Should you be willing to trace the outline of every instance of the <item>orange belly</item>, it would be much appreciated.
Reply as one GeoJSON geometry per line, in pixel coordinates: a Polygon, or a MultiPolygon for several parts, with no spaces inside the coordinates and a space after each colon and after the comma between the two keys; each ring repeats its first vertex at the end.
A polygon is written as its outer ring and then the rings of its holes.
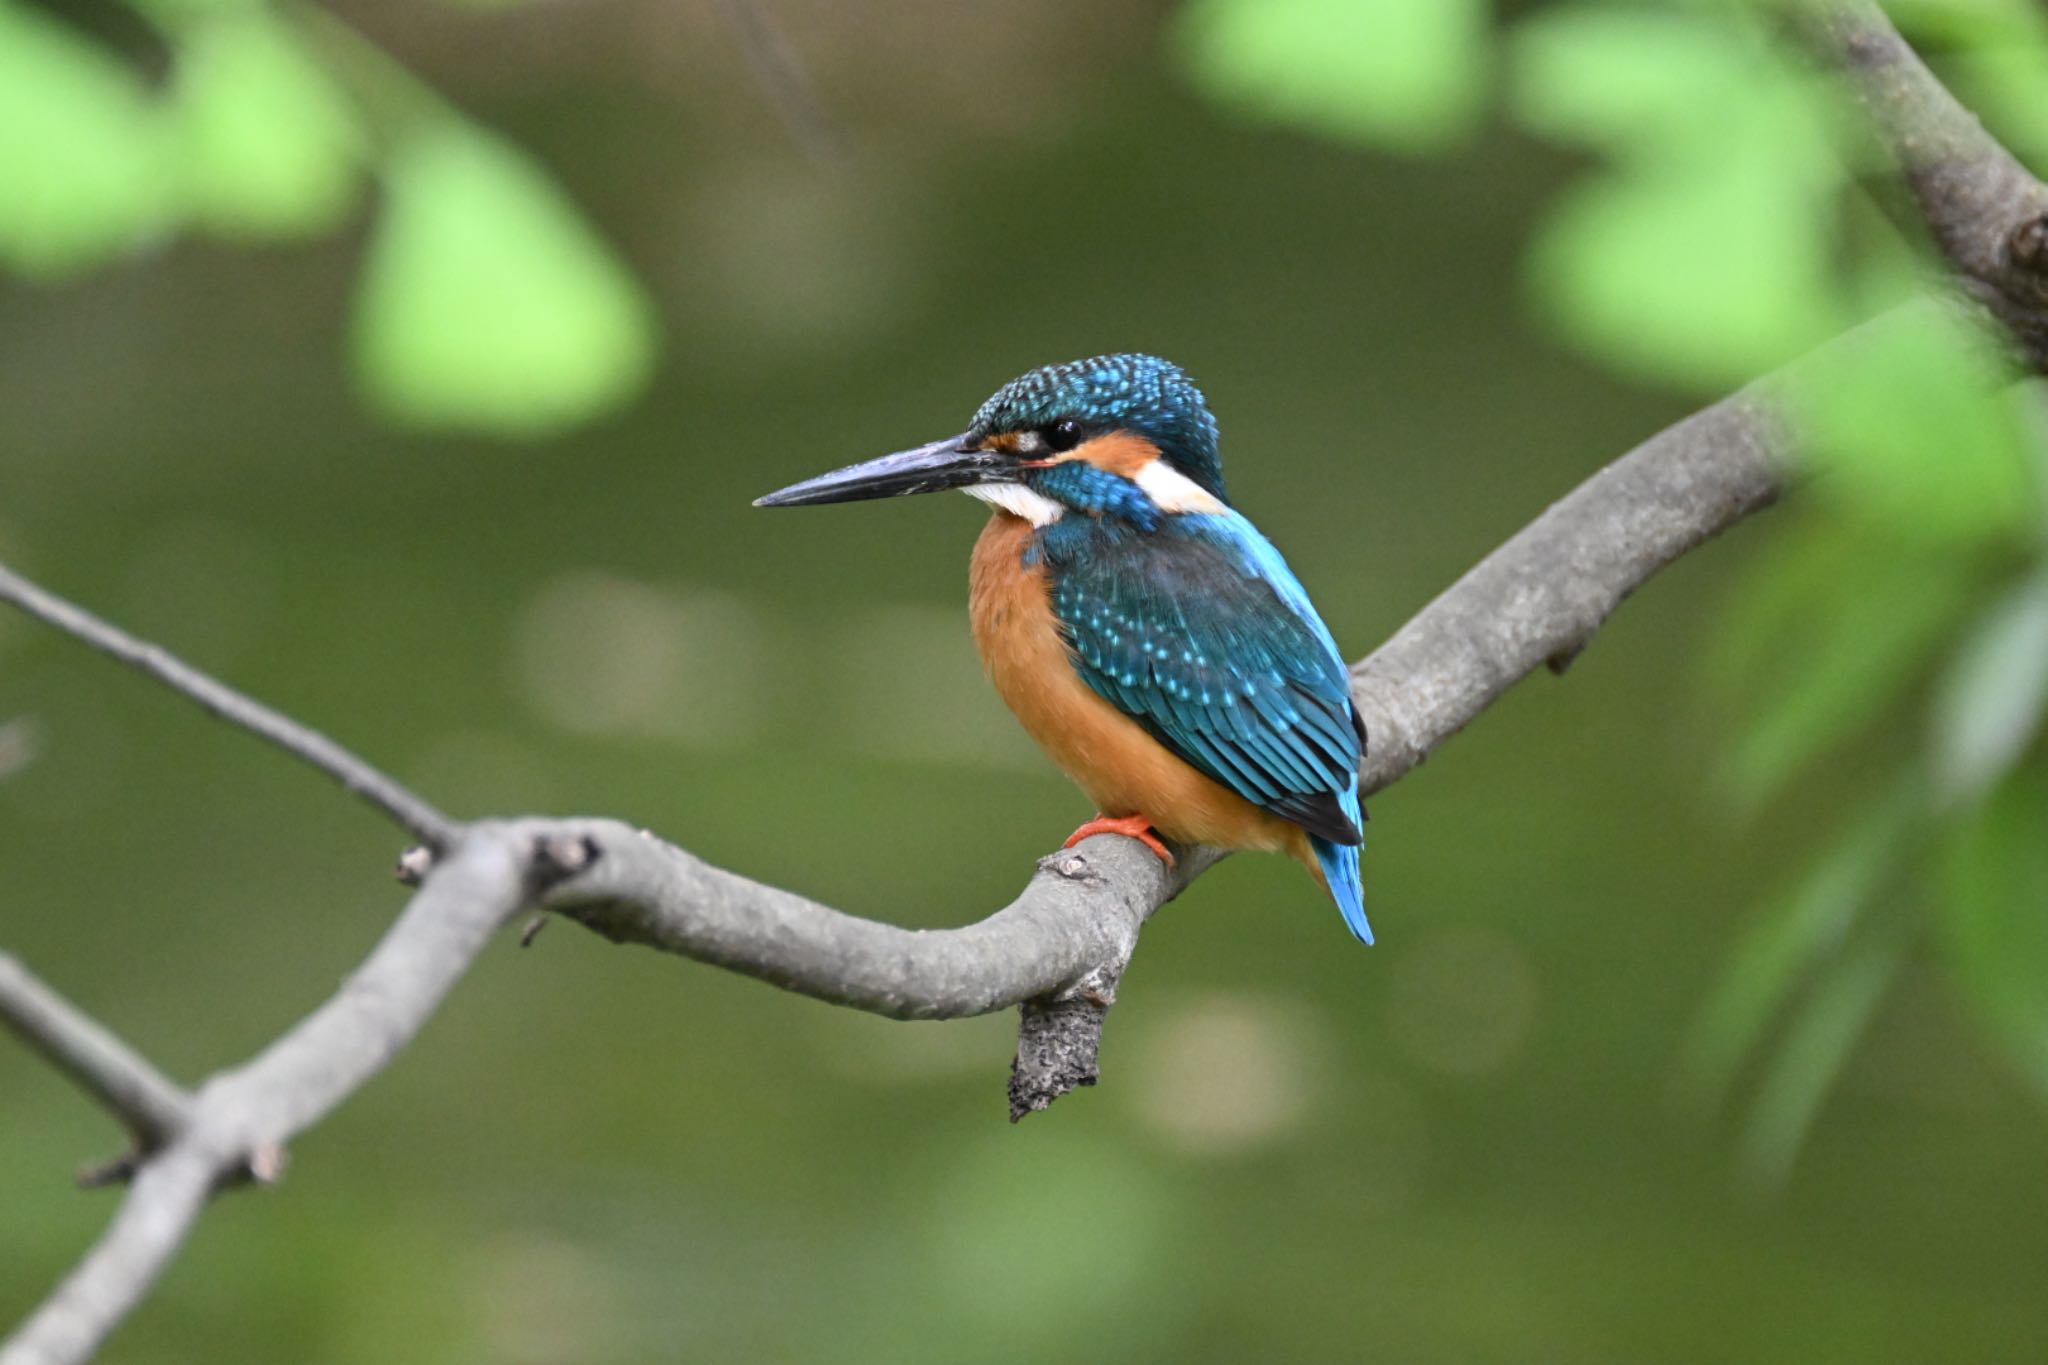
{"type": "Polygon", "coordinates": [[[1288,851],[1321,876],[1303,831],[1217,783],[1169,751],[1138,724],[1088,687],[1073,665],[1052,610],[1049,576],[1042,564],[1027,569],[1021,561],[1034,529],[1022,518],[998,511],[978,539],[971,564],[970,607],[975,641],[997,691],[1025,728],[1107,817],[1143,815],[1169,840],[1226,848],[1288,851]]]}

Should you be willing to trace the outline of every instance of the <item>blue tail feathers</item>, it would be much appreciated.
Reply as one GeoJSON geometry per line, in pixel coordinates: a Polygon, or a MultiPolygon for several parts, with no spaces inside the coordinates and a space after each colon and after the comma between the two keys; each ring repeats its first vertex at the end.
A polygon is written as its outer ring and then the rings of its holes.
{"type": "Polygon", "coordinates": [[[1341,911],[1348,929],[1367,946],[1375,941],[1364,907],[1360,863],[1361,847],[1353,845],[1342,845],[1311,835],[1310,843],[1327,882],[1330,893],[1341,911]]]}

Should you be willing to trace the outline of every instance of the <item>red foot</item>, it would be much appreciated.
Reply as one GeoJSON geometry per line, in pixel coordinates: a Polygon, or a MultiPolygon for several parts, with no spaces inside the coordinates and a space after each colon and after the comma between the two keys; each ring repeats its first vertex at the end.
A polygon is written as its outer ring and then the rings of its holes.
{"type": "Polygon", "coordinates": [[[1063,844],[1063,848],[1071,848],[1086,838],[1099,833],[1111,833],[1123,835],[1143,842],[1169,869],[1175,866],[1175,857],[1157,835],[1150,821],[1143,814],[1113,818],[1099,815],[1078,828],[1063,844]]]}

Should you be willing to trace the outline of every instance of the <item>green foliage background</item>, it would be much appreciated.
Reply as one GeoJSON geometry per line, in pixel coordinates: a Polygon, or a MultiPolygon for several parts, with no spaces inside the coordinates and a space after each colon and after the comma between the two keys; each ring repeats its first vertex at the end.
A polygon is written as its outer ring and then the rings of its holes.
{"type": "MultiPolygon", "coordinates": [[[[1649,430],[1918,288],[1920,259],[1852,189],[1854,125],[1737,5],[1486,6],[1418,0],[773,7],[850,149],[821,167],[792,145],[714,14],[625,0],[398,13],[187,0],[57,10],[0,0],[0,473],[0,556],[360,747],[456,811],[593,810],[644,821],[717,861],[907,924],[953,924],[996,906],[1083,810],[978,681],[959,599],[973,515],[957,500],[769,516],[746,501],[788,479],[950,430],[1002,378],[1049,359],[1140,346],[1188,363],[1220,412],[1237,497],[1289,553],[1348,651],[1360,654],[1548,501],[1649,430]]],[[[1675,568],[1624,609],[1564,682],[1533,680],[1375,806],[1367,884],[1383,947],[1357,951],[1294,868],[1237,858],[1160,918],[1110,1029],[1105,1084],[1014,1130],[1000,1122],[1008,1020],[905,1027],[553,929],[528,953],[503,944],[394,1070],[301,1144],[281,1190],[226,1200],[107,1360],[1005,1360],[1091,1351],[1125,1359],[2038,1359],[2043,1350],[2048,795],[2038,731],[2048,660],[2038,404],[1968,332],[1942,321],[1888,327],[1811,389],[1812,493],[1675,568]]],[[[328,991],[397,905],[386,829],[289,765],[44,631],[0,616],[0,940],[186,1079],[245,1055],[328,991]]],[[[18,1049],[0,1048],[0,1318],[25,1310],[95,1234],[108,1204],[61,1176],[112,1145],[107,1124],[18,1049]]],[[[1917,1],[1895,9],[2016,149],[2041,153],[2041,20],[2022,0],[1917,1]]]]}

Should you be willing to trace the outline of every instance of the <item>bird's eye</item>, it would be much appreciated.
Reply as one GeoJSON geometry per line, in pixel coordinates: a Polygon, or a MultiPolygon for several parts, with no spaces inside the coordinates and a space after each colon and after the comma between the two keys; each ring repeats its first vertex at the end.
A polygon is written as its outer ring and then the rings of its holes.
{"type": "Polygon", "coordinates": [[[1064,452],[1070,450],[1080,444],[1083,435],[1081,424],[1072,418],[1057,422],[1045,430],[1044,437],[1046,444],[1053,452],[1064,452]]]}

